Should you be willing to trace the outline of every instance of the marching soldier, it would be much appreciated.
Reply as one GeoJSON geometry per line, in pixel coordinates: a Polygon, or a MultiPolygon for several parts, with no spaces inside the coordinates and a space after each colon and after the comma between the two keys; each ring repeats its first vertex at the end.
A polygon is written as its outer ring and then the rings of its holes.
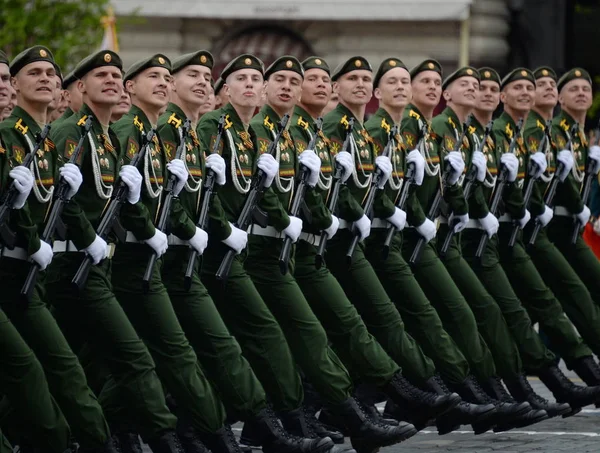
{"type": "Polygon", "coordinates": [[[223,90],[224,83],[225,83],[223,79],[219,77],[214,84],[215,108],[215,110],[221,108],[229,103],[229,96],[226,90],[223,90]]]}
{"type": "Polygon", "coordinates": [[[64,77],[62,83],[62,87],[65,98],[68,102],[68,106],[62,115],[53,122],[53,127],[55,128],[64,120],[68,118],[81,109],[82,99],[82,94],[77,88],[77,79],[74,75],[73,70],[64,77]]]}
{"type": "Polygon", "coordinates": [[[119,103],[115,106],[111,112],[111,124],[119,120],[124,115],[128,113],[131,107],[131,99],[129,93],[124,89],[120,97],[119,103]]]}

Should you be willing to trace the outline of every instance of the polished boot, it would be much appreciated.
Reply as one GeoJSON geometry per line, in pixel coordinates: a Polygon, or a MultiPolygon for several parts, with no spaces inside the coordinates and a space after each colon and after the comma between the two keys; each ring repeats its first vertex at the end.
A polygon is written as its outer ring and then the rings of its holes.
{"type": "Polygon", "coordinates": [[[576,385],[568,379],[560,369],[556,366],[552,365],[540,371],[539,376],[542,381],[553,394],[558,402],[563,402],[567,403],[573,408],[580,408],[600,402],[600,386],[585,387],[576,385]]]}
{"type": "Polygon", "coordinates": [[[177,428],[177,434],[181,444],[185,453],[208,453],[210,448],[205,445],[205,440],[203,437],[203,433],[201,433],[194,427],[183,417],[178,419],[177,428]]]}
{"type": "Polygon", "coordinates": [[[113,439],[114,443],[117,443],[119,451],[122,453],[143,453],[143,450],[139,436],[137,433],[131,432],[118,432],[113,435],[113,439]]]}
{"type": "Polygon", "coordinates": [[[572,368],[583,381],[589,386],[596,386],[600,385],[600,366],[591,355],[577,359],[572,365],[572,368]]]}
{"type": "Polygon", "coordinates": [[[234,434],[231,429],[230,425],[226,424],[214,433],[208,434],[202,433],[200,437],[203,442],[212,453],[241,453],[242,450],[236,439],[234,434]]]}
{"type": "MultiPolygon", "coordinates": [[[[102,447],[90,448],[85,447],[81,446],[77,449],[71,448],[70,450],[66,450],[65,453],[69,451],[80,453],[118,453],[125,452],[142,453],[142,448],[139,439],[136,433],[137,443],[137,447],[132,450],[121,450],[119,447],[119,442],[114,435],[106,441],[102,447]]],[[[23,449],[20,450],[24,453],[26,452],[23,449]]]]}
{"type": "MultiPolygon", "coordinates": [[[[151,440],[148,444],[153,453],[185,453],[181,443],[175,431],[166,431],[158,438],[151,440]]],[[[207,452],[206,448],[204,451],[207,452]]]]}
{"type": "Polygon", "coordinates": [[[533,409],[545,410],[550,418],[558,416],[563,416],[571,412],[571,408],[569,404],[565,403],[554,403],[549,401],[542,397],[534,391],[525,375],[521,373],[518,377],[504,381],[508,389],[514,398],[518,401],[527,401],[533,409]]]}

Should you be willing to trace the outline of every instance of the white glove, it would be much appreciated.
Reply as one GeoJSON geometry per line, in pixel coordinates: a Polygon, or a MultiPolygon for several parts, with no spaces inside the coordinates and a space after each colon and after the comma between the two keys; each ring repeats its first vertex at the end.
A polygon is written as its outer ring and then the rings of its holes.
{"type": "Polygon", "coordinates": [[[315,187],[318,181],[320,172],[321,165],[321,161],[320,159],[313,150],[305,150],[300,154],[298,158],[300,164],[304,166],[309,172],[307,179],[307,184],[311,187],[315,187]]]}
{"type": "Polygon", "coordinates": [[[370,235],[371,223],[371,222],[367,216],[363,214],[363,216],[352,224],[357,229],[359,234],[360,240],[364,240],[365,239],[370,235]]]}
{"type": "Polygon", "coordinates": [[[529,221],[531,219],[531,215],[529,211],[527,209],[523,218],[516,220],[520,229],[523,229],[529,221]]]}
{"type": "Polygon", "coordinates": [[[170,174],[174,175],[177,178],[173,187],[173,195],[178,196],[185,185],[188,178],[188,171],[183,160],[179,159],[174,159],[167,163],[167,168],[170,174]]]}
{"type": "Polygon", "coordinates": [[[557,158],[557,162],[562,163],[562,168],[560,172],[556,175],[560,182],[564,182],[568,175],[571,171],[574,164],[574,160],[572,152],[568,150],[563,150],[558,153],[557,158]]]}
{"type": "Polygon", "coordinates": [[[436,236],[437,230],[434,222],[427,218],[426,218],[424,223],[414,229],[424,238],[427,243],[429,242],[436,236]]]}
{"type": "Polygon", "coordinates": [[[529,156],[530,161],[533,161],[535,164],[529,176],[534,179],[540,177],[546,170],[547,166],[547,162],[545,154],[541,152],[536,152],[529,156]]]}
{"type": "Polygon", "coordinates": [[[300,218],[293,216],[289,216],[290,224],[282,232],[287,236],[291,238],[293,243],[297,241],[301,233],[303,224],[302,220],[300,218]]]}
{"type": "Polygon", "coordinates": [[[444,159],[450,167],[451,169],[448,181],[449,185],[453,185],[457,183],[464,170],[465,166],[464,161],[460,152],[456,151],[450,151],[444,159]]]}
{"type": "Polygon", "coordinates": [[[34,253],[30,256],[30,260],[31,260],[38,264],[40,270],[44,270],[51,262],[53,257],[53,253],[52,248],[49,244],[42,240],[40,240],[40,248],[34,253]]]}
{"type": "Polygon", "coordinates": [[[30,170],[23,166],[17,166],[10,171],[9,175],[14,181],[14,186],[18,193],[18,194],[15,198],[12,209],[21,209],[24,205],[33,187],[34,182],[34,178],[30,170]]]}
{"type": "Polygon", "coordinates": [[[378,156],[375,160],[375,165],[382,173],[378,186],[379,189],[383,189],[389,178],[392,172],[392,165],[389,157],[385,156],[378,156]]]}
{"type": "Polygon", "coordinates": [[[335,157],[336,165],[340,165],[343,169],[342,177],[341,178],[342,182],[346,182],[351,175],[353,171],[354,161],[350,153],[344,151],[340,151],[335,157]]]}
{"type": "Polygon", "coordinates": [[[82,250],[91,258],[94,265],[98,264],[99,262],[107,257],[109,252],[108,245],[105,240],[100,237],[101,236],[96,235],[96,237],[92,243],[87,247],[82,250]]]}
{"type": "Polygon", "coordinates": [[[576,218],[579,222],[581,226],[585,226],[588,222],[591,215],[590,209],[585,205],[584,206],[583,210],[579,213],[575,215],[576,218]]]}
{"type": "Polygon", "coordinates": [[[593,145],[588,151],[588,158],[594,161],[594,167],[592,170],[592,174],[597,174],[600,170],[600,146],[596,145],[593,145]]]}
{"type": "Polygon", "coordinates": [[[265,184],[265,188],[269,188],[273,181],[275,176],[279,170],[279,164],[271,154],[265,153],[259,157],[257,163],[257,167],[262,170],[266,177],[265,184]]]}
{"type": "Polygon", "coordinates": [[[327,234],[328,238],[332,238],[337,232],[339,228],[339,220],[336,216],[332,215],[331,214],[332,220],[331,226],[324,230],[327,234]]]}
{"type": "Polygon", "coordinates": [[[386,221],[390,223],[395,227],[398,232],[404,229],[406,225],[406,219],[407,215],[405,211],[402,210],[395,206],[395,211],[393,215],[387,218],[386,221]]]}
{"type": "Polygon", "coordinates": [[[77,193],[82,183],[83,179],[81,172],[78,166],[71,163],[67,163],[59,169],[59,172],[69,186],[69,190],[66,195],[66,198],[69,200],[77,193]]]}
{"type": "Polygon", "coordinates": [[[119,175],[122,181],[127,185],[128,189],[127,199],[130,204],[134,204],[138,202],[140,198],[141,191],[142,177],[138,170],[135,166],[129,165],[125,165],[121,167],[119,175]]]}
{"type": "Polygon", "coordinates": [[[462,215],[458,216],[454,216],[454,214],[451,214],[448,220],[448,222],[450,225],[454,223],[454,219],[458,219],[458,221],[454,226],[454,233],[457,233],[461,231],[466,227],[469,220],[469,215],[467,214],[462,215]]]}
{"type": "Polygon", "coordinates": [[[542,227],[544,227],[550,222],[553,217],[553,210],[545,204],[545,209],[543,213],[537,216],[536,218],[540,223],[542,227]]]}
{"type": "Polygon", "coordinates": [[[217,185],[223,186],[226,182],[226,175],[225,173],[226,167],[224,159],[219,154],[213,153],[206,158],[205,165],[207,169],[212,169],[215,175],[217,185]]]}
{"type": "Polygon", "coordinates": [[[143,242],[151,247],[157,255],[159,257],[163,255],[166,251],[168,247],[168,240],[167,235],[160,230],[156,229],[154,235],[150,238],[143,241],[143,242]]]}
{"type": "Polygon", "coordinates": [[[421,154],[418,149],[413,149],[407,156],[406,160],[406,164],[414,164],[414,177],[415,185],[419,186],[422,184],[424,177],[424,172],[425,160],[421,154]]]}
{"type": "Polygon", "coordinates": [[[247,232],[236,227],[230,223],[231,231],[230,235],[226,239],[222,240],[223,243],[232,249],[237,253],[235,254],[240,254],[245,248],[247,244],[248,238],[248,234],[247,232]]]}
{"type": "Polygon", "coordinates": [[[188,240],[189,245],[195,250],[197,251],[199,255],[202,255],[207,246],[208,242],[208,234],[202,229],[196,226],[196,231],[193,237],[188,240]]]}
{"type": "Polygon", "coordinates": [[[488,213],[484,218],[478,219],[478,221],[481,227],[487,234],[491,238],[495,234],[496,234],[499,228],[499,221],[492,213],[488,213]]]}
{"type": "Polygon", "coordinates": [[[508,172],[507,180],[511,183],[515,181],[516,179],[519,166],[519,162],[517,158],[514,154],[510,153],[504,153],[500,159],[501,164],[504,165],[508,172]]]}
{"type": "Polygon", "coordinates": [[[476,168],[477,172],[476,173],[476,180],[482,183],[485,179],[487,167],[487,161],[484,154],[480,151],[475,151],[472,156],[471,165],[476,168]]]}
{"type": "Polygon", "coordinates": [[[600,235],[600,219],[596,219],[593,224],[593,231],[598,235],[600,235]]]}

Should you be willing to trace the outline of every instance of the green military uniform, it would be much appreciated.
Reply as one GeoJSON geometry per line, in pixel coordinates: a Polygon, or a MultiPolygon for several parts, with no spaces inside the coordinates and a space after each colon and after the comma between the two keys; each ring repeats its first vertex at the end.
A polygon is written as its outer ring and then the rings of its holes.
{"type": "MultiPolygon", "coordinates": [[[[213,433],[223,426],[225,415],[220,401],[197,363],[197,358],[180,325],[161,277],[162,261],[160,257],[153,269],[148,292],[142,294],[141,284],[149,258],[155,252],[141,241],[153,236],[155,229],[151,219],[158,218],[163,188],[166,184],[166,161],[174,158],[175,150],[166,146],[157,135],[144,159],[142,174],[144,179],[141,201],[148,212],[138,218],[135,223],[127,227],[128,233],[127,243],[117,249],[113,259],[113,283],[116,295],[136,330],[147,346],[157,366],[157,372],[162,382],[197,429],[205,433],[213,433]]],[[[130,111],[111,126],[119,141],[123,154],[124,163],[128,164],[143,145],[143,136],[153,128],[144,111],[133,104],[130,111]]],[[[195,232],[195,224],[185,212],[177,196],[172,203],[168,228],[173,235],[184,240],[190,239],[195,232]]],[[[158,54],[131,67],[124,79],[129,80],[147,68],[160,67],[170,69],[170,62],[164,55],[158,54]]]]}
{"type": "MultiPolygon", "coordinates": [[[[27,309],[23,310],[20,291],[31,265],[26,258],[40,248],[39,234],[43,231],[45,217],[50,207],[54,186],[58,181],[58,169],[63,163],[53,143],[47,138],[36,154],[31,168],[35,179],[34,188],[24,209],[11,212],[10,224],[17,235],[16,249],[12,251],[4,248],[0,262],[0,277],[3,281],[4,296],[0,305],[15,326],[34,351],[44,367],[50,387],[80,443],[87,447],[98,447],[104,445],[110,436],[109,430],[101,408],[87,384],[85,374],[45,302],[46,297],[44,281],[46,272],[41,272],[27,309]]],[[[36,136],[41,130],[40,125],[24,110],[18,105],[6,120],[0,124],[0,132],[6,147],[3,166],[3,181],[8,179],[8,173],[12,167],[21,163],[36,143],[36,136]]],[[[55,64],[52,55],[46,47],[35,46],[19,54],[11,64],[11,74],[15,75],[24,66],[35,61],[45,61],[55,64]]],[[[70,226],[77,223],[82,213],[76,203],[69,203],[63,212],[63,220],[70,226]]]]}
{"type": "MultiPolygon", "coordinates": [[[[68,243],[62,245],[66,253],[57,254],[52,264],[47,288],[49,298],[57,310],[57,317],[82,344],[83,337],[87,340],[95,356],[107,364],[112,374],[112,379],[119,387],[118,394],[106,386],[100,396],[104,411],[115,430],[134,429],[148,441],[159,438],[164,432],[174,429],[177,420],[167,409],[161,384],[154,370],[154,362],[113,293],[111,278],[113,263],[110,258],[91,268],[85,287],[78,292],[72,288],[71,280],[83,259],[83,254],[76,252],[92,244],[96,236],[95,232],[111,194],[122,158],[117,137],[94,117],[92,128],[83,143],[83,149],[79,160],[84,182],[74,199],[83,212],[77,218],[78,224],[68,225],[68,243]]],[[[66,158],[70,157],[83,131],[78,124],[89,115],[95,115],[85,103],[81,110],[53,131],[52,137],[58,153],[66,158]]],[[[103,51],[86,58],[78,67],[83,75],[93,68],[110,65],[121,67],[120,58],[113,52],[103,51]]],[[[121,210],[121,220],[126,228],[143,216],[143,205],[125,203],[121,210]]],[[[106,241],[113,244],[116,239],[112,234],[106,241]]]]}

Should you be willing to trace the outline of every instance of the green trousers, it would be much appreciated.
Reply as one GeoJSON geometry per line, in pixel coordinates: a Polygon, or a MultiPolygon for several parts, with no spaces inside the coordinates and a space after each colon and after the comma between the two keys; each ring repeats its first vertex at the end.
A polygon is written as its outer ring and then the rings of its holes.
{"type": "MultiPolygon", "coordinates": [[[[556,357],[543,343],[538,333],[534,330],[530,316],[513,289],[508,277],[500,264],[500,258],[498,250],[498,239],[496,235],[489,239],[481,259],[474,256],[476,252],[483,230],[477,229],[466,229],[461,234],[461,243],[463,255],[482,283],[498,305],[519,352],[515,361],[520,357],[523,363],[518,368],[523,368],[532,374],[554,363],[556,357]]],[[[480,325],[480,332],[486,328],[485,315],[480,325]]]]}
{"type": "MultiPolygon", "coordinates": [[[[485,380],[497,374],[492,354],[483,338],[478,331],[476,319],[472,311],[450,273],[438,256],[434,239],[433,241],[425,245],[421,253],[420,258],[411,268],[419,284],[438,313],[445,329],[452,337],[469,363],[471,369],[478,379],[485,380]]],[[[412,254],[418,239],[420,236],[413,228],[405,229],[402,250],[404,258],[408,261],[412,254]]]]}
{"type": "Polygon", "coordinates": [[[302,291],[311,308],[323,326],[334,349],[353,376],[379,387],[384,387],[400,369],[398,365],[388,354],[382,346],[369,331],[355,307],[349,300],[340,284],[324,265],[319,269],[315,268],[316,247],[305,241],[301,240],[296,244],[294,277],[302,291]]]}
{"type": "Polygon", "coordinates": [[[470,371],[468,361],[443,326],[440,318],[416,280],[408,264],[402,256],[402,233],[396,233],[392,241],[387,259],[383,259],[383,244],[387,233],[387,229],[372,229],[371,234],[365,242],[364,253],[389,296],[393,302],[405,323],[407,332],[415,339],[425,354],[432,359],[437,370],[446,381],[455,384],[462,383],[470,371]]]}
{"type": "Polygon", "coordinates": [[[88,343],[94,355],[107,365],[111,372],[111,378],[118,386],[121,392],[102,391],[98,397],[110,426],[116,430],[131,429],[141,434],[147,442],[161,435],[167,430],[175,429],[176,419],[169,411],[166,405],[162,386],[155,371],[155,365],[147,349],[114,295],[111,282],[112,260],[106,260],[100,264],[91,268],[85,287],[80,292],[73,288],[71,281],[83,258],[83,253],[69,252],[55,255],[48,277],[47,290],[47,299],[55,308],[55,315],[68,340],[73,336],[78,344],[88,343]]]}
{"type": "Polygon", "coordinates": [[[186,336],[193,347],[203,370],[218,392],[229,414],[242,420],[246,420],[256,414],[266,406],[266,396],[263,388],[247,360],[243,355],[239,344],[229,331],[208,292],[200,280],[199,273],[199,265],[197,261],[189,292],[184,289],[184,280],[190,248],[182,246],[170,246],[163,260],[162,277],[177,316],[186,336]]]}
{"type": "Polygon", "coordinates": [[[267,395],[275,410],[280,411],[290,411],[300,407],[303,400],[303,392],[301,380],[296,368],[291,352],[281,327],[267,306],[244,268],[244,260],[247,255],[246,251],[234,259],[226,284],[217,279],[215,274],[228,248],[219,242],[212,242],[209,238],[209,246],[204,252],[201,273],[201,279],[212,298],[228,329],[239,343],[246,358],[266,391],[267,395]]]}
{"type": "Polygon", "coordinates": [[[25,305],[19,294],[30,266],[30,262],[4,257],[0,262],[0,279],[2,283],[3,298],[0,306],[24,339],[34,352],[44,369],[50,389],[71,427],[74,436],[81,445],[87,448],[102,447],[110,436],[109,428],[100,405],[95,395],[88,386],[85,374],[76,356],[73,352],[54,318],[43,301],[45,293],[43,282],[45,275],[41,273],[29,304],[25,305]]]}
{"type": "Polygon", "coordinates": [[[334,405],[342,402],[350,396],[352,389],[352,381],[347,370],[333,350],[329,346],[327,336],[323,327],[313,312],[303,293],[291,273],[281,274],[278,261],[283,241],[277,238],[249,235],[249,254],[245,264],[245,268],[265,303],[283,330],[294,359],[308,379],[323,398],[325,402],[334,405]]]}
{"type": "MultiPolygon", "coordinates": [[[[24,340],[3,311],[0,311],[0,392],[6,395],[8,404],[18,420],[19,433],[26,437],[31,444],[38,447],[43,451],[62,453],[69,447],[71,433],[65,417],[52,396],[42,367],[30,347],[24,340]]],[[[7,440],[2,435],[2,452],[6,449],[8,444],[7,440]]],[[[6,262],[10,258],[2,258],[2,264],[6,262]]],[[[4,279],[3,284],[7,283],[4,279]]]]}
{"type": "Polygon", "coordinates": [[[521,232],[513,248],[508,245],[512,228],[512,223],[501,223],[498,235],[498,248],[501,264],[515,292],[527,310],[533,322],[537,322],[549,338],[556,350],[567,362],[582,357],[591,355],[591,351],[576,332],[571,322],[567,317],[560,303],[545,282],[525,248],[521,232]]]}
{"type": "Polygon", "coordinates": [[[225,418],[225,411],[219,398],[201,369],[193,349],[188,341],[178,320],[161,277],[162,259],[159,259],[154,267],[148,292],[143,294],[142,282],[147,263],[153,250],[145,244],[127,243],[118,247],[113,259],[113,283],[116,296],[136,330],[146,345],[156,365],[156,371],[165,388],[177,402],[178,408],[182,410],[196,429],[206,433],[213,433],[223,426],[225,418]]]}

